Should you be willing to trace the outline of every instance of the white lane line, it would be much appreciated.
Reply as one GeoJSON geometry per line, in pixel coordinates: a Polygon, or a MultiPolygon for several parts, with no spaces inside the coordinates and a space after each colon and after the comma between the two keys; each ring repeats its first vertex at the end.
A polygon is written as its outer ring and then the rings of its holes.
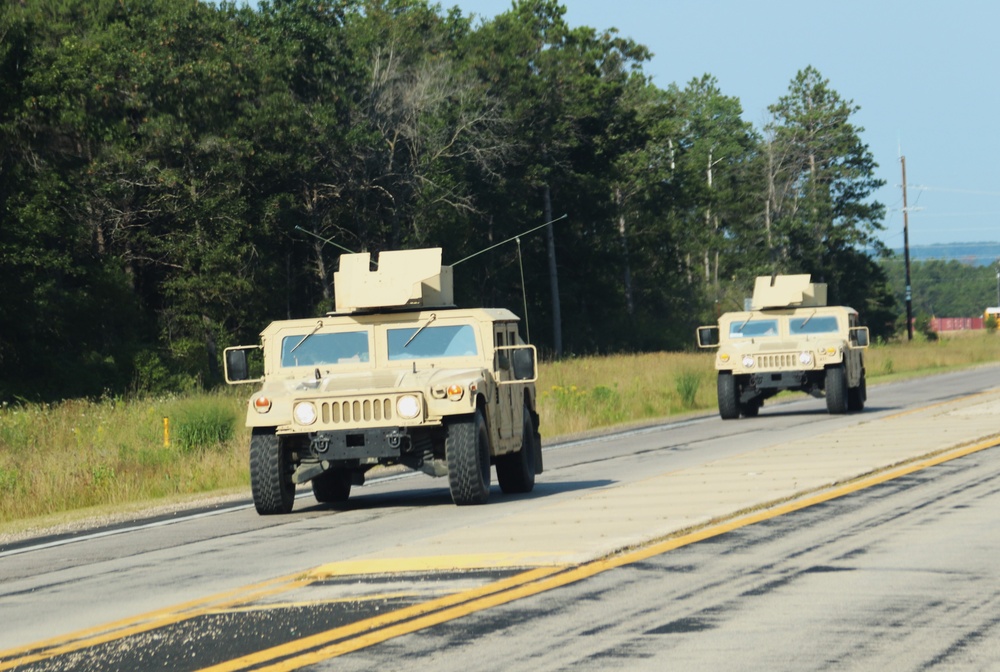
{"type": "Polygon", "coordinates": [[[252,507],[252,503],[225,508],[137,525],[113,529],[77,536],[73,536],[44,543],[32,545],[0,552],[0,558],[11,556],[32,551],[48,549],[85,541],[108,537],[131,532],[162,527],[188,521],[215,516],[252,507]]]}

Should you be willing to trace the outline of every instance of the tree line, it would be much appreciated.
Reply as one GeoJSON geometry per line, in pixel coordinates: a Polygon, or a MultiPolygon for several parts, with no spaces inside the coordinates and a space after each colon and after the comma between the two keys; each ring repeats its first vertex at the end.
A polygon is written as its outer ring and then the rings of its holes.
{"type": "MultiPolygon", "coordinates": [[[[913,314],[928,317],[981,317],[987,307],[997,306],[1000,295],[1000,283],[997,278],[998,266],[979,266],[963,263],[957,260],[928,259],[911,261],[911,298],[913,314]]],[[[895,296],[905,297],[905,268],[903,260],[895,257],[882,261],[883,267],[895,296]]],[[[899,330],[905,329],[905,315],[900,315],[899,330]]]]}
{"type": "Polygon", "coordinates": [[[557,0],[517,0],[501,15],[481,19],[420,0],[270,0],[253,7],[196,0],[25,0],[0,7],[0,398],[44,398],[173,390],[218,383],[221,349],[254,340],[269,320],[322,314],[333,307],[332,275],[342,250],[369,251],[441,246],[448,264],[515,237],[455,268],[458,304],[504,306],[528,315],[531,339],[550,355],[690,348],[694,326],[742,303],[756,274],[801,272],[828,283],[831,301],[855,306],[877,334],[890,329],[898,311],[877,258],[884,206],[873,199],[876,163],[852,119],[860,107],[841,97],[811,65],[797,72],[760,129],[742,120],[740,100],[724,94],[711,74],[661,89],[643,72],[650,50],[615,31],[569,25],[557,0]]]}

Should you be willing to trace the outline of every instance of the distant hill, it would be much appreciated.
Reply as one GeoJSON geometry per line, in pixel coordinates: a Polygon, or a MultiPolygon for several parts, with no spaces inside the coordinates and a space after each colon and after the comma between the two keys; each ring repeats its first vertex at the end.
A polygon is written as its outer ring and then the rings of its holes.
{"type": "MultiPolygon", "coordinates": [[[[948,243],[929,245],[910,245],[910,261],[937,260],[947,261],[954,260],[973,266],[987,266],[994,265],[1000,258],[1000,242],[979,242],[975,243],[948,243]]],[[[892,250],[899,258],[903,258],[903,248],[899,248],[892,250]]]]}

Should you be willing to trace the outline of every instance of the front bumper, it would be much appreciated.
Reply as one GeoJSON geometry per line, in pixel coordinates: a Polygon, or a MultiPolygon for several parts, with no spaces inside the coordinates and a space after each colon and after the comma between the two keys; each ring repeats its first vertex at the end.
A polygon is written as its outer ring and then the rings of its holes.
{"type": "Polygon", "coordinates": [[[809,371],[782,371],[778,372],[770,371],[753,373],[749,375],[750,383],[753,388],[762,390],[771,389],[796,389],[804,387],[809,383],[809,371]]]}
{"type": "Polygon", "coordinates": [[[316,432],[310,435],[310,452],[319,459],[332,461],[397,458],[411,447],[411,438],[406,428],[400,427],[382,427],[316,432]]]}

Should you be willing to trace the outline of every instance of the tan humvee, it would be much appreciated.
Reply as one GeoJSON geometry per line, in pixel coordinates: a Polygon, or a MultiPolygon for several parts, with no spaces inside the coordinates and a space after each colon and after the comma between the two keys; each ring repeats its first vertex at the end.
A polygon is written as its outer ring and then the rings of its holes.
{"type": "Polygon", "coordinates": [[[719,348],[714,362],[718,373],[718,403],[720,416],[724,419],[756,416],[764,400],[783,390],[805,391],[815,396],[825,395],[828,411],[835,414],[862,410],[866,400],[866,380],[863,353],[869,342],[868,327],[858,326],[858,312],[848,307],[826,305],[826,284],[811,283],[809,275],[777,275],[757,277],[749,310],[722,314],[717,326],[704,326],[697,329],[698,345],[703,348],[719,348]]]}
{"type": "Polygon", "coordinates": [[[500,488],[505,492],[530,492],[542,465],[535,385],[538,354],[533,346],[524,344],[518,334],[518,318],[507,309],[460,309],[453,306],[452,268],[441,264],[441,248],[382,252],[375,271],[369,253],[342,255],[335,279],[335,311],[321,318],[275,321],[262,332],[260,345],[228,348],[224,354],[227,383],[261,383],[249,400],[246,421],[251,430],[250,461],[253,500],[259,514],[287,513],[292,510],[296,485],[309,481],[319,502],[346,502],[353,484],[362,484],[367,471],[378,465],[401,465],[436,476],[448,475],[451,495],[456,504],[484,504],[489,497],[491,464],[495,464],[500,488]],[[247,354],[263,354],[262,376],[250,379],[247,354]]]}

